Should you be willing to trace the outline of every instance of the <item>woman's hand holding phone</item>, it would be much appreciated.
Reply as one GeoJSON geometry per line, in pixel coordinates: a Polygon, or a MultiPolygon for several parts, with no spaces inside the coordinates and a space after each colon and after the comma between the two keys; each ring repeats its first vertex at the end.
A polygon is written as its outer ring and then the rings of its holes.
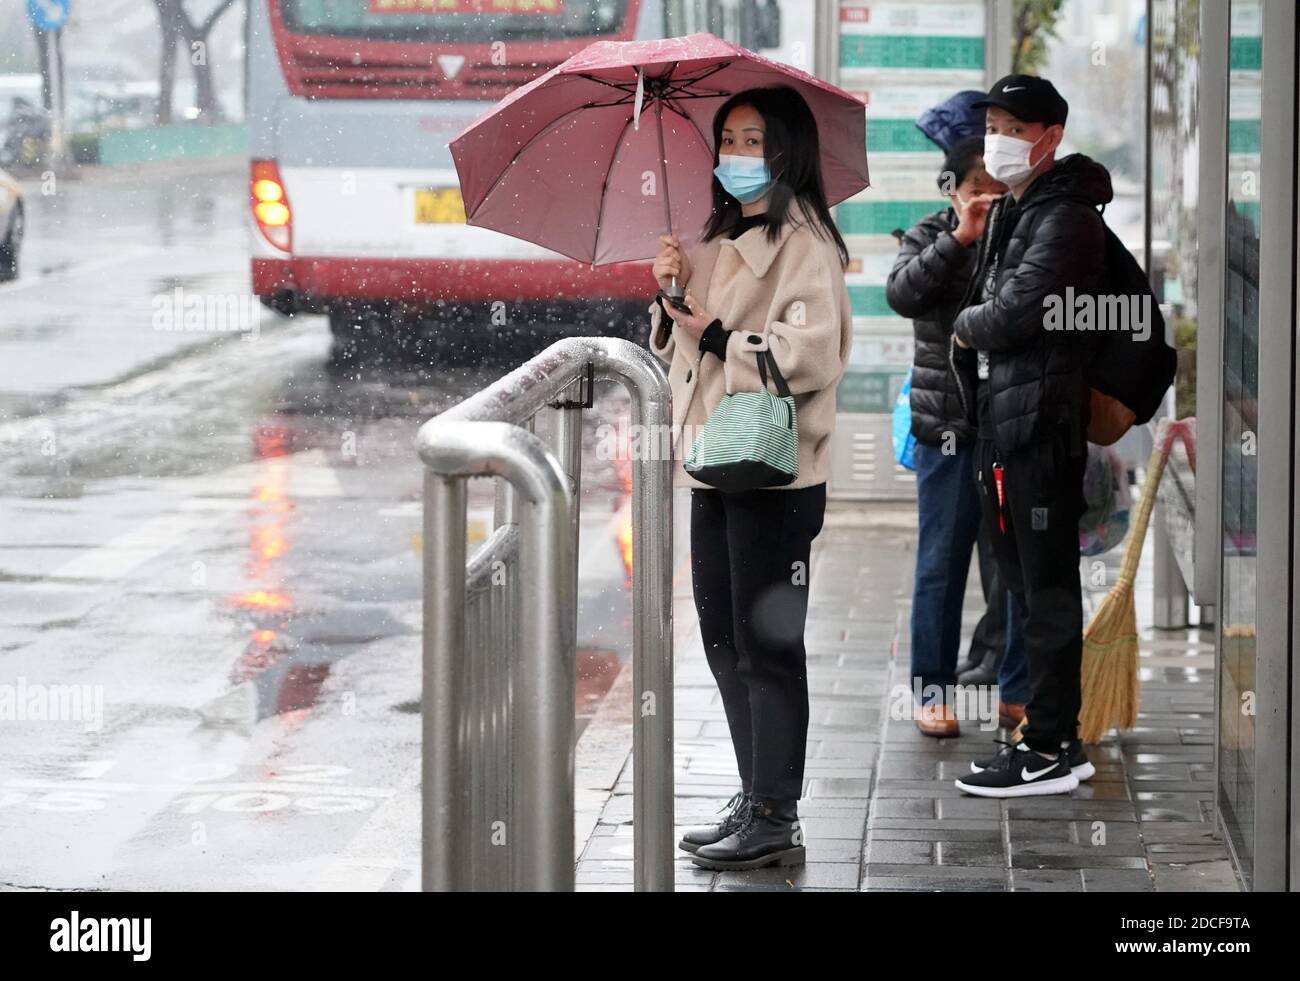
{"type": "Polygon", "coordinates": [[[692,337],[698,340],[714,318],[697,302],[688,289],[684,297],[685,304],[689,307],[690,313],[683,312],[671,303],[666,303],[664,308],[676,324],[681,327],[692,337]]]}

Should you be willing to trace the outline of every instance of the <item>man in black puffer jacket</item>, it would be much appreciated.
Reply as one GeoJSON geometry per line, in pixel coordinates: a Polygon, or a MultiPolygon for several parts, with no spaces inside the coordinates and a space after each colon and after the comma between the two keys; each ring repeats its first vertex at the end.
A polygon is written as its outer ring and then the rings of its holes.
{"type": "MultiPolygon", "coordinates": [[[[953,206],[923,218],[902,236],[899,254],[887,281],[886,297],[894,311],[913,320],[915,342],[910,399],[917,479],[918,539],[911,617],[911,673],[921,698],[916,720],[921,733],[941,738],[960,734],[954,707],[965,588],[970,558],[980,527],[980,502],[974,478],[975,416],[973,398],[962,392],[950,349],[952,325],[974,274],[975,250],[989,206],[1008,189],[988,176],[982,162],[984,138],[976,136],[958,142],[947,153],[939,179],[939,189],[951,199],[953,206]]],[[[988,664],[987,684],[999,679],[999,667],[1007,668],[1001,680],[1002,698],[1024,701],[1025,675],[1017,622],[1009,622],[1009,598],[998,577],[990,538],[979,534],[980,572],[987,608],[972,636],[970,659],[976,665],[988,664]],[[1010,663],[1003,665],[1003,650],[1011,650],[1010,663]]],[[[973,361],[972,351],[958,352],[973,361]]]]}
{"type": "Polygon", "coordinates": [[[1105,229],[1097,207],[1112,200],[1111,181],[1105,168],[1080,154],[1056,160],[1069,106],[1046,79],[1017,75],[999,80],[987,96],[985,163],[991,176],[1003,180],[1012,192],[991,208],[980,247],[970,304],[956,316],[954,343],[977,351],[976,370],[965,379],[975,389],[978,409],[977,472],[985,522],[995,534],[995,549],[1005,582],[1021,603],[1031,687],[1022,742],[971,768],[976,771],[956,782],[967,793],[996,797],[1068,792],[1093,773],[1077,737],[1082,643],[1082,596],[1079,568],[1078,521],[1084,509],[1082,484],[1086,455],[1088,388],[1083,376],[1084,352],[1076,330],[1048,330],[1044,307],[1072,287],[1076,294],[1096,294],[1105,276],[1105,229]]]}

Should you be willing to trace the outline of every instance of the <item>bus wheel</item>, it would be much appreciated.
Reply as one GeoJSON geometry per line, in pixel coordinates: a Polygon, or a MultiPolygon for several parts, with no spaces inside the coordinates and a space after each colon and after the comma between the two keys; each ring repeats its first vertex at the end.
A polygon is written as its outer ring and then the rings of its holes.
{"type": "Polygon", "coordinates": [[[17,279],[19,274],[19,257],[24,229],[24,217],[22,205],[18,204],[12,215],[9,228],[4,240],[0,242],[0,282],[4,282],[17,279]]]}
{"type": "Polygon", "coordinates": [[[328,318],[333,341],[330,359],[341,364],[353,364],[363,360],[377,360],[381,359],[387,333],[388,318],[383,311],[367,304],[340,304],[330,307],[328,318]]]}

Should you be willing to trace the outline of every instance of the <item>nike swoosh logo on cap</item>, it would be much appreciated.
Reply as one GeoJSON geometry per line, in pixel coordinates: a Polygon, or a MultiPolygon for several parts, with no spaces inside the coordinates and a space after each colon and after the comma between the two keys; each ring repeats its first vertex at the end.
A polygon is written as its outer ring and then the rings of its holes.
{"type": "Polygon", "coordinates": [[[1022,86],[1018,87],[1006,87],[1001,91],[1004,93],[1024,90],[1027,87],[1022,86]]]}

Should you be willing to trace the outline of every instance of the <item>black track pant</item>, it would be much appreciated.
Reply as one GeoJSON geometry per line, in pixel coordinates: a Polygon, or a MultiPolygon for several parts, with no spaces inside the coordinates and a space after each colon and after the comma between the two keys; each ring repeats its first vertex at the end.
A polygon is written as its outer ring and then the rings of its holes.
{"type": "Polygon", "coordinates": [[[1080,677],[1082,646],[1082,593],[1079,569],[1078,521],[1084,511],[1083,484],[1087,448],[1081,440],[1071,440],[1068,427],[1062,427],[1046,438],[1010,453],[999,453],[990,440],[979,439],[976,451],[976,472],[985,530],[992,541],[1003,581],[1027,612],[1023,632],[1031,693],[1025,709],[1028,719],[1024,737],[1029,748],[1055,754],[1061,741],[1076,737],[1080,702],[1080,677]],[[993,472],[995,461],[1003,467],[1003,504],[999,507],[993,472]]]}
{"type": "Polygon", "coordinates": [[[705,651],[722,696],[743,789],[763,799],[798,800],[802,792],[809,712],[804,635],[808,599],[810,546],[823,524],[826,484],[791,490],[769,489],[735,493],[696,489],[692,490],[691,547],[694,593],[705,651]]]}

